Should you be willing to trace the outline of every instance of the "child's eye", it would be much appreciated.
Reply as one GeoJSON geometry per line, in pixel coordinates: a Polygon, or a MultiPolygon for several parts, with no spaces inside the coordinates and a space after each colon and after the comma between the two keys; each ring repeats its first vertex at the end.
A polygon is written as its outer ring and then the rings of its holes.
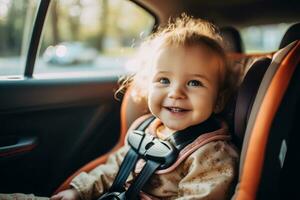
{"type": "Polygon", "coordinates": [[[168,78],[160,78],[159,81],[159,83],[164,84],[169,84],[170,82],[168,78]]]}
{"type": "Polygon", "coordinates": [[[199,86],[203,86],[203,85],[200,81],[196,80],[192,80],[187,83],[188,86],[192,86],[196,87],[199,86]]]}

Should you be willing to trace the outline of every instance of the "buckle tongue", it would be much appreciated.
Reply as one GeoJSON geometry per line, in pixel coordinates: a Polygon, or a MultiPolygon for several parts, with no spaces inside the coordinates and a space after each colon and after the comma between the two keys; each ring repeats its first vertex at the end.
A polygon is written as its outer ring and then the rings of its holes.
{"type": "Polygon", "coordinates": [[[177,149],[175,148],[173,144],[167,141],[164,141],[144,132],[139,130],[134,130],[128,134],[128,138],[127,139],[129,144],[134,151],[139,154],[139,156],[146,160],[152,160],[161,164],[159,168],[160,169],[164,169],[168,167],[173,164],[177,157],[178,153],[177,149]]]}

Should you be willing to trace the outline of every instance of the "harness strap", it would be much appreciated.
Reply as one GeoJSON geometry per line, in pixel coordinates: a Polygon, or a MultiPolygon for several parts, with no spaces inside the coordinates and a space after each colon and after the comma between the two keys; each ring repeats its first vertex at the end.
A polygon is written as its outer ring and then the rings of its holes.
{"type": "Polygon", "coordinates": [[[143,168],[141,172],[136,178],[129,188],[125,193],[126,198],[132,200],[138,199],[139,194],[144,185],[157,169],[160,165],[160,163],[151,160],[147,160],[146,164],[143,168]]]}
{"type": "Polygon", "coordinates": [[[109,191],[111,192],[115,192],[116,191],[120,192],[124,191],[123,185],[127,179],[130,173],[133,169],[136,163],[139,156],[138,154],[133,151],[135,150],[130,149],[126,155],[122,163],[114,181],[109,191]]]}
{"type": "MultiPolygon", "coordinates": [[[[110,189],[108,190],[111,192],[122,192],[124,191],[124,187],[123,186],[127,179],[130,173],[133,169],[139,157],[139,155],[131,148],[130,148],[123,161],[118,172],[114,181],[110,189]]],[[[150,116],[150,117],[143,121],[137,128],[137,130],[144,131],[155,118],[154,116],[150,116]]]]}
{"type": "Polygon", "coordinates": [[[201,133],[207,133],[212,132],[220,128],[220,124],[215,118],[211,116],[210,118],[205,121],[200,124],[202,125],[196,125],[192,126],[180,131],[178,131],[174,133],[166,139],[166,140],[170,142],[175,146],[177,150],[181,151],[183,149],[189,144],[193,142],[201,133]]]}

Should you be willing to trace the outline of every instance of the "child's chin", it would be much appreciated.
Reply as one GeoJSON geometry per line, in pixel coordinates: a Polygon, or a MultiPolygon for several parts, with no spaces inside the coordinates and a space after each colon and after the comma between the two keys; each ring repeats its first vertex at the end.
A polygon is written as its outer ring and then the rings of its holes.
{"type": "Polygon", "coordinates": [[[186,129],[188,126],[182,125],[179,126],[178,124],[168,123],[170,124],[166,123],[165,122],[165,126],[169,129],[174,131],[178,131],[186,129]]]}

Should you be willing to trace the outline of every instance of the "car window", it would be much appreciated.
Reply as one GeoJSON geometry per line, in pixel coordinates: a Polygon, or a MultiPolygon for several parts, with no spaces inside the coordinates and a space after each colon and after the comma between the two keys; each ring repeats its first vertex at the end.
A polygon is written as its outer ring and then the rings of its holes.
{"type": "Polygon", "coordinates": [[[45,22],[39,54],[34,71],[34,75],[68,76],[69,75],[89,73],[92,72],[115,74],[124,73],[126,60],[131,56],[141,40],[152,31],[155,21],[154,17],[137,5],[132,2],[125,0],[58,0],[52,2],[45,22]]]}
{"type": "Polygon", "coordinates": [[[245,27],[240,29],[241,36],[244,44],[246,53],[267,52],[275,51],[278,50],[281,39],[282,39],[284,34],[288,28],[293,24],[291,23],[281,23],[277,24],[270,24],[266,25],[254,26],[245,27]]]}
{"type": "Polygon", "coordinates": [[[32,29],[34,20],[37,13],[37,8],[40,1],[38,0],[0,0],[0,65],[0,76],[8,76],[23,75],[25,68],[25,57],[27,53],[30,36],[32,29]]]}

